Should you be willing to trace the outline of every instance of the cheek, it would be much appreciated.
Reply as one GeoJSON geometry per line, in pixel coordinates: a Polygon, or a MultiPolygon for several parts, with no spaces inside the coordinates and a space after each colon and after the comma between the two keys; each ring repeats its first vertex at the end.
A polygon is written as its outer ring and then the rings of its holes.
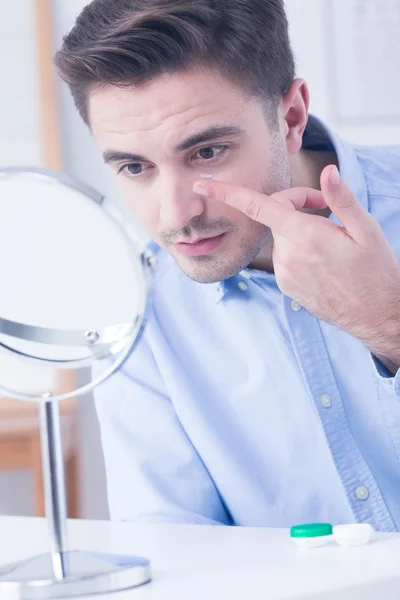
{"type": "Polygon", "coordinates": [[[159,220],[159,205],[150,198],[145,192],[141,192],[127,182],[118,182],[118,186],[125,205],[150,234],[157,232],[159,220]]]}
{"type": "Polygon", "coordinates": [[[260,191],[266,178],[266,176],[269,171],[268,157],[268,153],[265,148],[261,151],[250,147],[245,151],[241,151],[236,160],[230,163],[226,170],[222,169],[220,173],[216,170],[215,178],[239,186],[260,191]]]}
{"type": "Polygon", "coordinates": [[[240,174],[240,180],[238,184],[246,188],[251,189],[258,191],[262,191],[263,186],[267,176],[270,170],[268,163],[268,156],[261,160],[260,157],[254,157],[254,160],[248,161],[247,166],[243,173],[240,174]]]}

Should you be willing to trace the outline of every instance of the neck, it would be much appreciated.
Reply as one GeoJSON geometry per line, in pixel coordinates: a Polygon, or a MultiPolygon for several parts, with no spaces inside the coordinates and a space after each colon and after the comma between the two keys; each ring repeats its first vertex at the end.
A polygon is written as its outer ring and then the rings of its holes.
{"type": "Polygon", "coordinates": [[[293,156],[291,161],[292,183],[292,187],[310,187],[316,189],[320,189],[320,176],[325,167],[332,164],[339,166],[337,156],[335,152],[314,151],[306,150],[302,150],[293,156]]]}
{"type": "MultiPolygon", "coordinates": [[[[339,166],[337,156],[335,152],[330,152],[302,150],[295,155],[291,157],[291,166],[292,182],[291,187],[307,187],[320,190],[320,176],[325,167],[332,164],[339,166]]],[[[263,248],[253,262],[251,263],[250,268],[254,268],[273,273],[274,271],[272,256],[273,246],[272,231],[263,248]]],[[[324,217],[329,217],[330,213],[330,209],[325,209],[321,211],[303,209],[302,212],[316,214],[320,215],[324,217]]]]}

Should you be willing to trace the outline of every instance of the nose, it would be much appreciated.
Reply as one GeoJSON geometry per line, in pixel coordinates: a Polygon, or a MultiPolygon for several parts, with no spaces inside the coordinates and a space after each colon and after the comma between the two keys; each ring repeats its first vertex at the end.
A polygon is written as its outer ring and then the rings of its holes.
{"type": "Polygon", "coordinates": [[[161,187],[160,194],[160,220],[165,228],[176,230],[180,229],[187,225],[192,219],[201,215],[205,210],[205,198],[197,194],[192,191],[192,186],[197,177],[195,175],[192,180],[178,181],[174,180],[164,181],[161,187]]]}

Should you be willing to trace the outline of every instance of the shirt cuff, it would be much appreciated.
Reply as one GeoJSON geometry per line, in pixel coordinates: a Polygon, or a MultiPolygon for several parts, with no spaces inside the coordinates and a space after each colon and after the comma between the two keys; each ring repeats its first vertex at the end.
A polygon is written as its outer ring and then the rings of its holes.
{"type": "Polygon", "coordinates": [[[380,382],[386,389],[392,393],[394,392],[395,396],[400,400],[400,368],[395,375],[391,374],[382,362],[378,358],[371,354],[370,355],[372,361],[375,374],[380,382]]]}

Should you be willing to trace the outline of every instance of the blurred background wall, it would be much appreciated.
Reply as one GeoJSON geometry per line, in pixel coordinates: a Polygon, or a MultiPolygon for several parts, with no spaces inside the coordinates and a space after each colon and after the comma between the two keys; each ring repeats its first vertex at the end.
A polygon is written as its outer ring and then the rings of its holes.
{"type": "MultiPolygon", "coordinates": [[[[400,0],[286,0],[292,40],[297,60],[297,74],[308,81],[311,93],[311,111],[323,119],[349,141],[362,144],[395,144],[400,142],[400,51],[395,39],[400,31],[400,0]]],[[[62,37],[72,26],[76,17],[87,2],[83,0],[19,0],[13,3],[2,3],[2,17],[0,21],[0,80],[7,90],[0,95],[0,166],[14,164],[43,164],[40,146],[40,130],[38,124],[37,73],[35,62],[37,57],[33,10],[42,3],[51,7],[51,33],[54,49],[59,47],[62,37]]],[[[118,192],[107,170],[103,165],[90,133],[81,122],[65,86],[58,82],[56,88],[57,113],[59,122],[60,151],[64,170],[95,187],[119,202],[118,192]]],[[[108,518],[104,470],[98,427],[92,399],[88,397],[78,402],[78,476],[79,516],[86,518],[108,518]]],[[[0,472],[0,514],[33,514],[32,479],[28,472],[7,470],[0,472]]]]}

